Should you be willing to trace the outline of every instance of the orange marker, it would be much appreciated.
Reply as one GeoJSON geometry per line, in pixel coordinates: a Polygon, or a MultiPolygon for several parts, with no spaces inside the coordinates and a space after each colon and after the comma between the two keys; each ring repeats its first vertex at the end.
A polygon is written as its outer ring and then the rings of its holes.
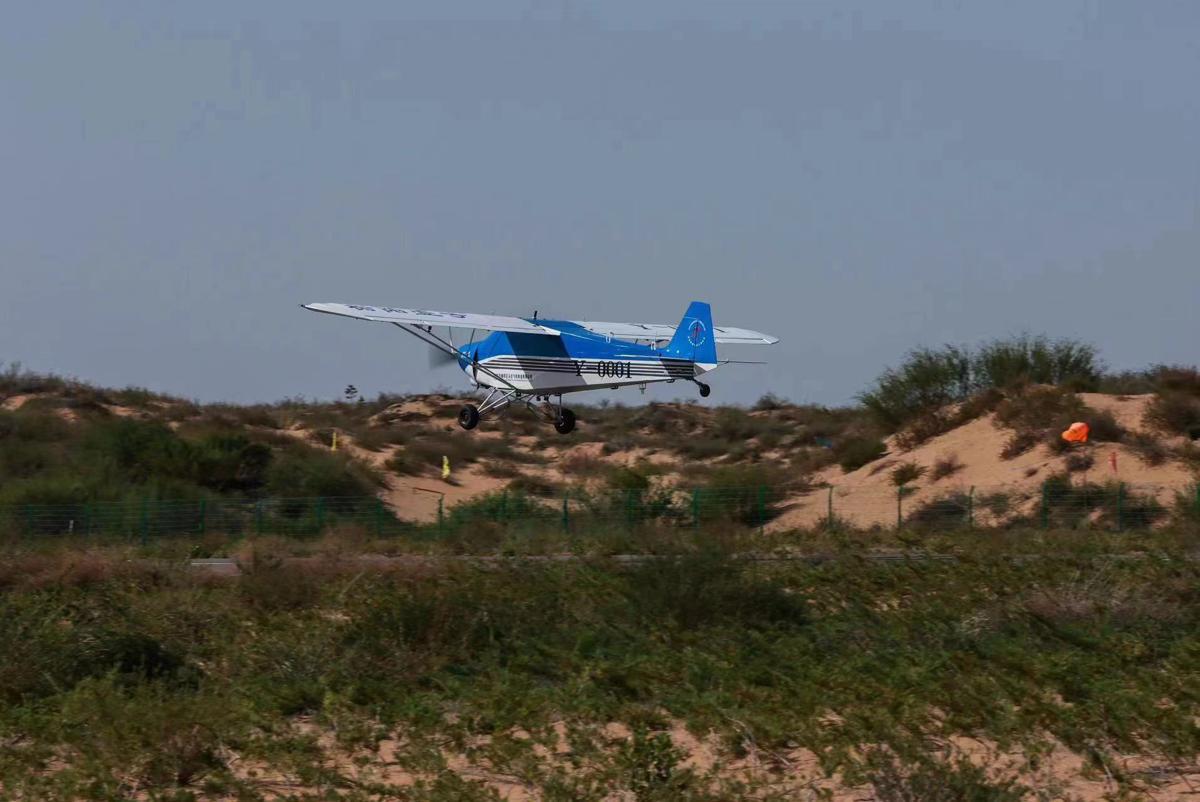
{"type": "Polygon", "coordinates": [[[1074,422],[1067,430],[1062,433],[1062,437],[1065,441],[1083,443],[1087,442],[1090,429],[1087,423],[1083,422],[1074,422]]]}

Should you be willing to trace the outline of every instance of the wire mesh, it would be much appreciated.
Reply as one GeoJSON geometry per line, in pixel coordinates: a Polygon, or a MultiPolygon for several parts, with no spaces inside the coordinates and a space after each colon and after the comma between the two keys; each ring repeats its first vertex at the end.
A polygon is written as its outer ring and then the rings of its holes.
{"type": "Polygon", "coordinates": [[[1057,476],[1039,486],[857,488],[829,486],[803,490],[764,486],[706,488],[622,489],[594,493],[570,492],[555,496],[500,491],[446,508],[439,502],[436,520],[406,521],[377,497],[360,497],[165,500],[150,499],[46,505],[32,504],[0,507],[0,534],[39,538],[70,536],[140,540],[219,533],[237,537],[264,535],[308,537],[349,526],[377,536],[448,534],[487,526],[512,532],[533,531],[585,532],[606,529],[634,530],[640,527],[696,527],[712,525],[777,530],[827,528],[944,530],[1003,527],[1078,528],[1142,530],[1174,521],[1200,523],[1200,487],[1075,482],[1057,476]]]}

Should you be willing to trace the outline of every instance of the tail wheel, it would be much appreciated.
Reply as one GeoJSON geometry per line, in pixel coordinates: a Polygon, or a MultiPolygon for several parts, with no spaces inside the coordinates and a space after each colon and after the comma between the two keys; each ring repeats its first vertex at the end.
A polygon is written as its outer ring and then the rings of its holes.
{"type": "Polygon", "coordinates": [[[711,394],[711,387],[705,383],[697,382],[699,388],[699,392],[701,397],[706,398],[711,394]]]}
{"type": "Polygon", "coordinates": [[[480,415],[478,409],[473,405],[467,404],[462,407],[458,415],[458,422],[461,427],[466,430],[472,430],[477,426],[480,420],[480,415]]]}
{"type": "Polygon", "coordinates": [[[563,408],[556,417],[554,422],[554,426],[557,432],[561,434],[567,434],[574,430],[576,422],[576,416],[571,410],[563,408]]]}

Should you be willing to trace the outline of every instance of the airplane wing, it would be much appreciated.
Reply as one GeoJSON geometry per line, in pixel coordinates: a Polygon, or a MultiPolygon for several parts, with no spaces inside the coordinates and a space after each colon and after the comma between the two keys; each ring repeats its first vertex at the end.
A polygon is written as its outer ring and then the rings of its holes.
{"type": "MultiPolygon", "coordinates": [[[[594,333],[625,339],[642,339],[660,341],[669,341],[676,333],[676,326],[667,324],[622,323],[604,322],[574,321],[578,325],[594,333]]],[[[740,344],[773,344],[778,342],[778,338],[767,334],[746,329],[732,327],[714,326],[714,339],[717,343],[740,344]]]]}
{"type": "Polygon", "coordinates": [[[405,325],[467,328],[472,329],[548,335],[559,335],[560,331],[516,317],[467,313],[457,313],[390,307],[332,303],[313,303],[301,305],[306,309],[365,320],[405,325]]]}

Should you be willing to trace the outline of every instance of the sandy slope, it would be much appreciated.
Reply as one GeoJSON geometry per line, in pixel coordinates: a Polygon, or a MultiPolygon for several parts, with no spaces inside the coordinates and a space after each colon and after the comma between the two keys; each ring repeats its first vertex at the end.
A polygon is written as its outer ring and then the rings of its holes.
{"type": "MultiPolygon", "coordinates": [[[[997,425],[990,413],[906,451],[889,438],[887,455],[848,474],[831,465],[813,477],[814,484],[827,484],[833,489],[823,488],[788,500],[786,512],[771,524],[774,530],[811,526],[827,515],[831,491],[834,514],[859,526],[894,525],[897,520],[897,492],[890,473],[900,463],[913,462],[930,469],[939,460],[954,456],[964,467],[937,482],[927,475],[912,485],[917,491],[903,500],[903,510],[911,510],[935,498],[974,487],[976,498],[999,492],[1008,493],[1021,510],[1028,510],[1039,498],[1041,484],[1047,476],[1064,471],[1063,458],[1041,446],[1007,461],[999,456],[1012,431],[997,425]]],[[[1152,487],[1160,503],[1170,503],[1176,489],[1188,487],[1195,479],[1189,468],[1173,460],[1158,466],[1147,465],[1127,446],[1111,443],[1090,443],[1086,447],[1094,457],[1094,467],[1086,474],[1086,482],[1101,483],[1115,479],[1130,485],[1152,487]],[[1115,472],[1109,460],[1112,454],[1117,456],[1115,472]]],[[[1079,397],[1095,410],[1108,410],[1130,431],[1142,431],[1142,419],[1151,395],[1121,397],[1084,393],[1079,397]]],[[[980,508],[977,521],[988,524],[988,513],[980,508]]],[[[1081,473],[1076,481],[1085,481],[1081,473]]]]}

